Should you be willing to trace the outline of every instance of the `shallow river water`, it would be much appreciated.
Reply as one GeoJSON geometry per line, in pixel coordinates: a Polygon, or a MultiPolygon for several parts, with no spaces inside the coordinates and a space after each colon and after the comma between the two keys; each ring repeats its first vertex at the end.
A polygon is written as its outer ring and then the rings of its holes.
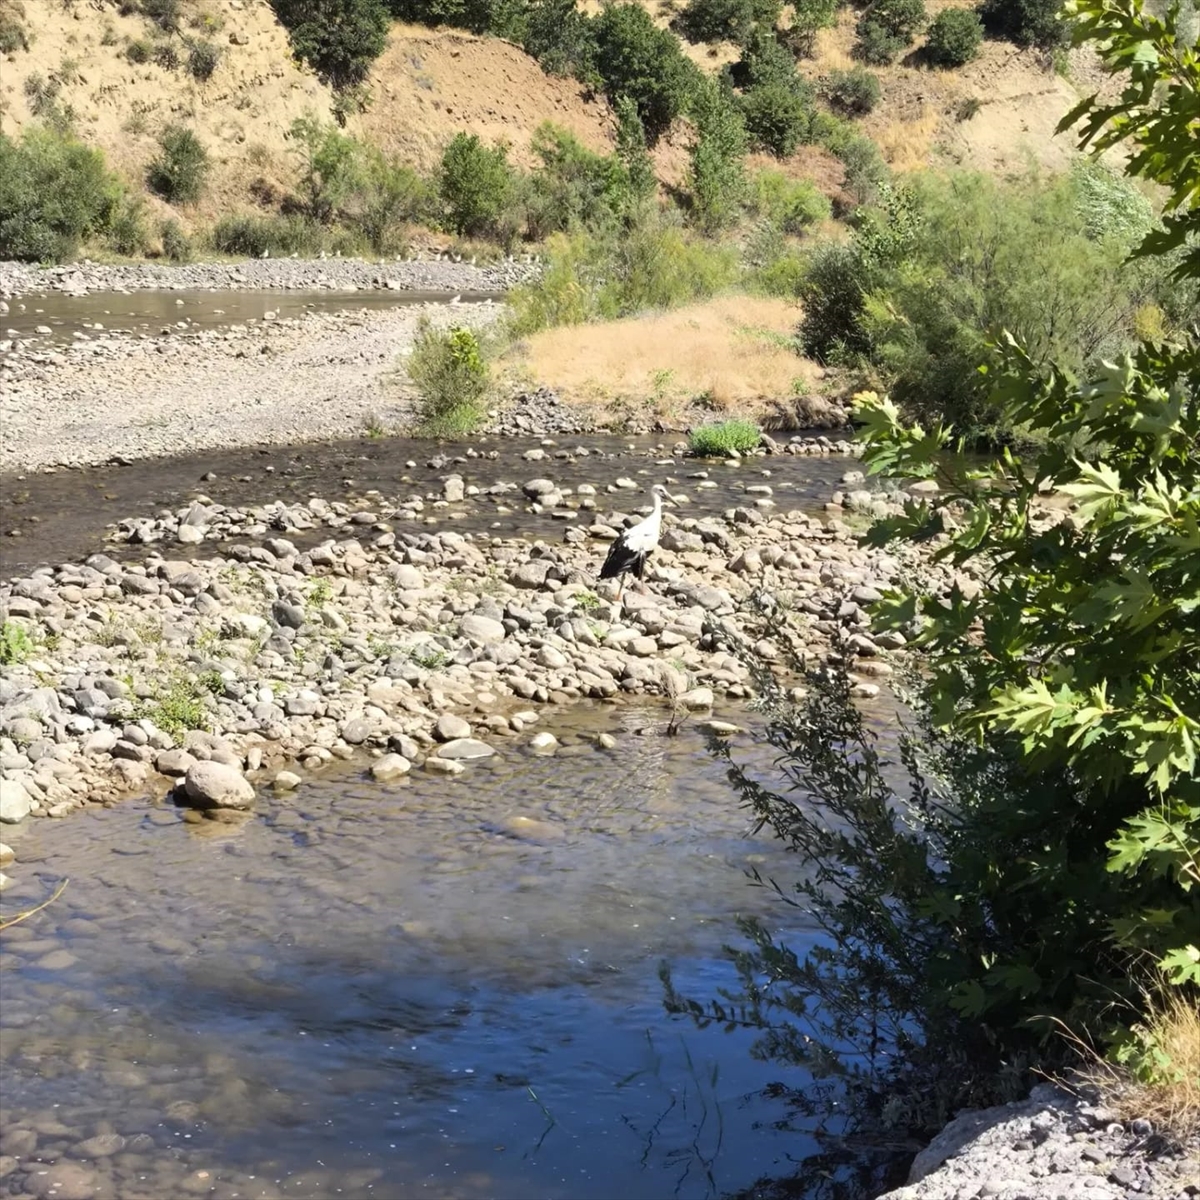
{"type": "MultiPolygon", "coordinates": [[[[62,878],[71,881],[57,903],[0,938],[0,1053],[4,1077],[0,1154],[11,1155],[0,1194],[154,1200],[170,1197],[486,1197],[498,1200],[724,1197],[767,1177],[790,1176],[813,1143],[773,1125],[787,1115],[769,1093],[772,1082],[803,1083],[792,1069],[751,1059],[749,1034],[702,1030],[663,1012],[657,966],[669,961],[681,988],[703,999],[734,980],[721,944],[738,941],[737,913],[783,920],[796,950],[809,940],[795,913],[746,880],[747,866],[788,881],[799,864],[766,836],[757,837],[697,731],[670,738],[638,735],[661,711],[585,705],[553,715],[561,750],[548,758],[511,747],[456,781],[416,774],[382,787],[346,765],[280,800],[265,794],[244,825],[188,824],[170,803],[132,802],[54,823],[36,822],[6,835],[19,856],[5,914],[43,899],[62,878]],[[592,739],[602,729],[617,735],[617,749],[600,751],[592,739]]],[[[754,716],[746,713],[739,754],[768,759],[751,743],[754,716]]]]}

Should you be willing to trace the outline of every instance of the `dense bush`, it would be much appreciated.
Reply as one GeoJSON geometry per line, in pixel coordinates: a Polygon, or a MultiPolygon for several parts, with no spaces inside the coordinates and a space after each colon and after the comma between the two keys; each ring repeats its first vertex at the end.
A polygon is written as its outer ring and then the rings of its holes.
{"type": "Polygon", "coordinates": [[[161,254],[172,263],[183,263],[189,261],[192,256],[192,242],[178,221],[172,218],[163,222],[160,228],[161,254]]]}
{"type": "Polygon", "coordinates": [[[836,364],[855,362],[873,348],[862,325],[866,295],[872,279],[859,248],[831,242],[818,248],[811,259],[799,293],[805,308],[799,331],[800,342],[805,354],[823,363],[836,364]]]}
{"type": "Polygon", "coordinates": [[[109,245],[117,254],[132,257],[141,255],[146,249],[148,238],[143,205],[140,200],[127,198],[115,212],[108,228],[106,239],[109,245]]]}
{"type": "Polygon", "coordinates": [[[382,0],[271,0],[276,15],[287,30],[294,55],[306,62],[332,87],[343,89],[359,85],[366,79],[372,63],[384,49],[390,14],[382,0]]]}
{"type": "Polygon", "coordinates": [[[929,27],[925,51],[930,61],[937,65],[949,68],[960,67],[977,57],[982,40],[983,30],[979,14],[971,9],[955,9],[943,9],[929,27]]]}
{"type": "Polygon", "coordinates": [[[698,43],[728,41],[740,44],[756,25],[772,29],[778,20],[781,7],[779,0],[690,0],[677,19],[679,29],[689,41],[698,43]]]}
{"type": "Polygon", "coordinates": [[[550,327],[625,316],[647,310],[671,308],[713,295],[733,284],[739,267],[735,248],[688,235],[669,218],[652,210],[620,231],[553,236],[548,242],[546,268],[536,280],[510,293],[510,331],[519,337],[550,327]]]}
{"type": "Polygon", "coordinates": [[[150,164],[147,174],[147,183],[152,190],[172,204],[188,204],[196,202],[202,193],[209,168],[208,153],[194,132],[185,126],[172,125],[165,128],[159,137],[160,153],[150,164]]]}
{"type": "Polygon", "coordinates": [[[888,65],[914,40],[924,27],[926,18],[924,0],[875,0],[865,10],[857,25],[857,39],[854,49],[855,56],[872,65],[888,65]]]}
{"type": "Polygon", "coordinates": [[[164,70],[171,71],[177,70],[181,64],[178,52],[174,46],[168,42],[163,42],[154,47],[152,55],[153,62],[164,70]]]}
{"type": "Polygon", "coordinates": [[[322,229],[308,218],[299,215],[264,217],[245,215],[230,215],[220,219],[212,231],[210,238],[213,250],[233,256],[259,258],[267,255],[314,254],[324,248],[322,229]]]}
{"type": "Polygon", "coordinates": [[[122,197],[120,181],[106,167],[101,152],[81,145],[71,134],[33,126],[24,132],[19,143],[0,132],[0,258],[30,261],[60,261],[73,255],[85,238],[106,233],[119,209],[122,197]]]}
{"type": "Polygon", "coordinates": [[[982,0],[978,10],[984,26],[990,35],[1009,40],[1020,46],[1034,45],[1047,50],[1066,45],[1070,36],[1070,24],[1057,19],[1061,6],[1058,0],[982,0]]]}
{"type": "Polygon", "coordinates": [[[141,64],[150,61],[154,52],[154,48],[150,42],[144,39],[135,39],[128,44],[125,50],[125,54],[129,61],[135,64],[141,64]]]}
{"type": "Polygon", "coordinates": [[[785,234],[797,235],[813,224],[830,218],[832,214],[830,201],[810,181],[792,179],[780,171],[762,170],[751,181],[751,209],[757,215],[770,221],[785,234]]]}
{"type": "Polygon", "coordinates": [[[731,454],[744,453],[756,449],[761,441],[761,432],[757,424],[752,421],[740,419],[731,419],[705,425],[692,430],[689,435],[689,452],[699,457],[725,457],[731,454]]]}
{"type": "Polygon", "coordinates": [[[748,144],[746,126],[732,91],[719,79],[706,79],[697,90],[693,103],[693,118],[696,128],[696,137],[691,150],[690,168],[686,182],[693,220],[710,234],[732,223],[737,214],[745,187],[743,160],[748,144]]]}
{"type": "Polygon", "coordinates": [[[28,50],[30,45],[29,37],[23,20],[24,14],[23,6],[16,4],[5,10],[0,10],[0,54],[7,55],[12,54],[19,50],[28,50]]]}
{"type": "Polygon", "coordinates": [[[443,155],[439,186],[449,225],[458,234],[468,236],[496,235],[500,230],[502,219],[508,212],[516,184],[516,176],[503,146],[486,148],[477,136],[459,132],[449,143],[443,155]]]}
{"type": "Polygon", "coordinates": [[[468,328],[455,327],[445,331],[434,329],[428,320],[423,320],[407,363],[408,376],[420,395],[420,426],[424,432],[437,436],[448,436],[470,432],[482,416],[483,404],[490,387],[490,375],[476,334],[468,328]]]}
{"type": "Polygon", "coordinates": [[[593,22],[596,50],[595,65],[606,92],[613,101],[624,95],[635,103],[650,143],[656,141],[687,108],[698,84],[699,72],[683,53],[677,38],[667,30],[658,30],[646,9],[636,3],[615,3],[607,6],[593,22]]]}
{"type": "Polygon", "coordinates": [[[541,165],[530,178],[526,203],[527,234],[534,240],[541,240],[553,232],[564,232],[579,228],[599,228],[613,222],[628,209],[630,180],[620,157],[599,155],[587,149],[568,131],[543,123],[535,132],[531,146],[541,165]]]}
{"type": "Polygon", "coordinates": [[[362,155],[356,190],[351,202],[352,222],[362,234],[368,246],[377,254],[391,254],[403,249],[405,227],[432,215],[435,208],[433,188],[408,165],[373,148],[362,155]]]}
{"type": "Polygon", "coordinates": [[[191,42],[188,52],[187,65],[189,73],[198,81],[205,82],[211,78],[220,62],[221,52],[219,48],[211,42],[201,39],[191,42]]]}
{"type": "Polygon", "coordinates": [[[729,68],[731,81],[737,88],[746,89],[771,84],[778,84],[796,87],[803,91],[807,86],[797,73],[792,53],[781,41],[774,30],[759,27],[752,31],[743,45],[739,59],[729,68]]]}
{"type": "Polygon", "coordinates": [[[769,82],[751,87],[741,95],[740,104],[745,127],[754,146],[780,157],[787,157],[793,153],[798,145],[810,139],[814,110],[808,89],[798,79],[793,82],[769,82]]]}
{"type": "Polygon", "coordinates": [[[824,84],[824,93],[831,106],[849,115],[861,115],[871,112],[882,96],[878,77],[861,67],[855,67],[849,70],[837,70],[831,71],[824,84]]]}
{"type": "Polygon", "coordinates": [[[533,56],[547,73],[560,76],[573,76],[598,89],[603,84],[596,71],[596,41],[590,21],[573,0],[531,0],[526,10],[525,27],[522,43],[527,53],[533,56]]]}
{"type": "Polygon", "coordinates": [[[300,197],[307,215],[313,221],[323,224],[331,223],[359,182],[360,148],[356,142],[331,125],[325,124],[310,113],[293,121],[287,134],[301,165],[299,183],[300,197]]]}

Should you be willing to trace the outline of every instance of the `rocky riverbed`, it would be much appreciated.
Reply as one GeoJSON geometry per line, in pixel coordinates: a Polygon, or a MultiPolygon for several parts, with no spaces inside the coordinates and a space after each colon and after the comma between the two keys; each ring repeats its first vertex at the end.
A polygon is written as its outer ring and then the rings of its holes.
{"type": "Polygon", "coordinates": [[[865,608],[902,569],[909,553],[862,550],[849,527],[800,513],[777,514],[769,484],[746,479],[743,504],[717,517],[687,517],[688,491],[704,486],[706,472],[670,458],[600,490],[556,476],[493,485],[510,507],[530,506],[561,518],[564,533],[558,542],[467,535],[440,527],[495,496],[483,496],[446,462],[434,488],[405,495],[230,508],[198,498],[186,508],[118,526],[114,538],[148,547],[144,558],[119,563],[104,553],[8,582],[0,590],[9,664],[0,679],[0,765],[4,821],[63,816],[78,807],[185,781],[187,794],[208,816],[251,806],[255,786],[287,787],[333,760],[368,752],[380,778],[417,768],[459,775],[498,738],[526,738],[537,723],[540,750],[554,751],[553,731],[538,711],[579,698],[665,693],[680,713],[706,714],[718,699],[749,696],[748,670],[730,650],[735,638],[747,637],[769,661],[780,651],[761,636],[761,598],[785,599],[800,618],[808,651],[817,660],[850,652],[861,696],[872,696],[892,669],[884,659],[904,638],[869,634],[865,608]],[[682,505],[667,521],[645,592],[629,589],[619,609],[595,576],[609,540],[638,515],[649,482],[666,478],[682,505]]]}
{"type": "Polygon", "coordinates": [[[1124,1123],[1093,1094],[1090,1099],[1051,1085],[1041,1085],[1023,1102],[961,1113],[914,1161],[907,1186],[889,1193],[880,1200],[1111,1200],[1188,1200],[1200,1194],[1200,1139],[1185,1146],[1162,1139],[1150,1121],[1139,1117],[1124,1123]]]}
{"type": "Polygon", "coordinates": [[[68,295],[84,295],[96,292],[277,289],[354,291],[358,290],[499,292],[526,282],[541,270],[537,258],[528,255],[480,265],[452,257],[370,260],[328,257],[316,261],[286,258],[170,265],[153,263],[101,264],[85,261],[50,267],[14,262],[0,262],[0,298],[8,300],[25,295],[56,292],[68,295]]]}

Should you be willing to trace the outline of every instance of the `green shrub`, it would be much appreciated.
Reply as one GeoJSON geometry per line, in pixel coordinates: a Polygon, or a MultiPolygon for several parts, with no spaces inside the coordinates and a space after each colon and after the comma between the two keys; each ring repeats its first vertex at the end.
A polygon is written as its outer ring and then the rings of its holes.
{"type": "Polygon", "coordinates": [[[351,88],[364,82],[374,61],[384,50],[389,22],[388,7],[380,0],[270,0],[280,22],[287,30],[294,55],[310,65],[325,82],[337,89],[351,88]]]}
{"type": "Polygon", "coordinates": [[[136,64],[142,64],[150,61],[154,52],[154,47],[149,41],[142,39],[137,39],[130,42],[126,48],[125,53],[129,61],[136,64]]]}
{"type": "Polygon", "coordinates": [[[805,310],[798,333],[805,354],[824,364],[852,363],[871,350],[871,344],[861,324],[870,275],[857,248],[840,244],[826,244],[813,253],[799,293],[805,310]]]}
{"type": "Polygon", "coordinates": [[[804,56],[811,55],[815,40],[815,35],[819,30],[832,27],[836,24],[838,5],[838,0],[796,0],[793,4],[792,20],[788,33],[788,38],[795,51],[804,56]]]}
{"type": "Polygon", "coordinates": [[[360,154],[358,145],[334,126],[322,123],[310,113],[292,122],[288,136],[301,162],[300,190],[303,203],[310,220],[328,225],[359,183],[360,154]]]}
{"type": "Polygon", "coordinates": [[[148,238],[142,202],[136,199],[126,199],[115,213],[107,231],[107,242],[117,254],[129,257],[141,256],[145,251],[148,238]]]}
{"type": "Polygon", "coordinates": [[[712,296],[730,286],[738,276],[737,249],[702,238],[690,237],[668,217],[653,210],[621,230],[552,236],[546,247],[546,267],[536,280],[513,290],[509,298],[509,329],[517,338],[550,327],[625,316],[648,310],[667,309],[712,296]]]}
{"type": "Polygon", "coordinates": [[[1066,45],[1070,37],[1069,23],[1057,20],[1061,6],[1057,0],[982,0],[977,10],[984,27],[991,36],[1007,39],[1020,46],[1034,45],[1044,49],[1052,49],[1066,45]]]}
{"type": "Polygon", "coordinates": [[[866,136],[857,134],[840,142],[834,152],[844,165],[844,187],[860,205],[871,201],[888,178],[890,173],[876,143],[866,136]]]}
{"type": "Polygon", "coordinates": [[[735,87],[746,90],[769,84],[778,84],[794,88],[811,99],[811,91],[797,73],[792,53],[781,41],[775,30],[756,27],[743,43],[739,60],[730,67],[730,77],[735,87]]]}
{"type": "Polygon", "coordinates": [[[824,87],[825,95],[831,106],[848,115],[855,116],[871,112],[882,96],[878,77],[859,65],[849,70],[835,70],[830,72],[824,87]]]}
{"type": "Polygon", "coordinates": [[[676,21],[680,31],[690,41],[695,43],[729,41],[740,44],[753,28],[760,25],[772,29],[778,21],[781,9],[780,0],[690,0],[676,21]]]}
{"type": "Polygon", "coordinates": [[[266,255],[314,254],[325,248],[322,228],[310,219],[300,215],[261,217],[245,215],[230,215],[220,219],[212,231],[210,239],[214,251],[232,256],[257,258],[266,255]]]}
{"type": "Polygon", "coordinates": [[[178,221],[172,218],[163,222],[160,228],[160,237],[163,256],[173,263],[183,263],[189,261],[192,256],[192,246],[191,241],[178,221]]]}
{"type": "Polygon", "coordinates": [[[483,414],[483,405],[490,388],[490,375],[476,334],[471,329],[456,327],[443,331],[435,329],[427,320],[423,320],[407,363],[408,376],[420,395],[420,426],[424,432],[440,437],[471,432],[483,414]]]}
{"type": "Polygon", "coordinates": [[[209,159],[206,149],[191,129],[180,125],[170,125],[164,129],[159,138],[160,154],[151,162],[147,175],[147,183],[152,190],[170,203],[179,204],[196,203],[203,191],[209,168],[209,159]]]}
{"type": "Polygon", "coordinates": [[[630,181],[620,157],[599,155],[587,149],[571,133],[545,122],[534,133],[532,149],[542,164],[529,178],[525,204],[528,235],[532,240],[541,240],[555,232],[565,232],[579,227],[598,228],[611,224],[628,209],[630,181]]]}
{"type": "Polygon", "coordinates": [[[800,234],[813,224],[831,218],[832,212],[830,201],[809,180],[793,180],[780,171],[763,170],[753,177],[751,184],[751,209],[757,215],[768,220],[783,233],[793,235],[800,234]]]}
{"type": "Polygon", "coordinates": [[[590,21],[573,0],[533,0],[527,5],[525,28],[522,43],[527,53],[534,57],[548,74],[560,76],[573,76],[597,89],[603,85],[596,71],[596,42],[590,21]]]}
{"type": "Polygon", "coordinates": [[[376,254],[395,254],[403,245],[405,227],[431,215],[434,210],[434,199],[431,186],[410,167],[372,147],[363,155],[357,187],[353,199],[353,223],[376,254]]]}
{"type": "Polygon", "coordinates": [[[205,82],[211,78],[220,62],[221,50],[211,42],[204,40],[197,40],[190,43],[188,53],[187,65],[189,73],[198,81],[205,82]]]}
{"type": "Polygon", "coordinates": [[[699,457],[724,457],[732,453],[745,453],[757,448],[761,440],[761,431],[755,422],[739,419],[731,419],[720,422],[708,424],[691,431],[689,435],[689,452],[699,457]]]}
{"type": "Polygon", "coordinates": [[[171,43],[159,43],[154,49],[152,58],[155,64],[165,70],[172,71],[177,70],[181,64],[178,52],[171,43]]]}
{"type": "Polygon", "coordinates": [[[18,665],[26,660],[33,651],[34,644],[27,629],[21,624],[12,620],[5,620],[0,626],[0,666],[18,665]]]}
{"type": "Polygon", "coordinates": [[[905,50],[907,43],[878,23],[870,20],[861,20],[857,27],[855,43],[852,48],[853,56],[865,63],[875,66],[889,66],[905,50]]]}
{"type": "Polygon", "coordinates": [[[180,25],[180,20],[178,0],[141,0],[141,12],[164,31],[170,33],[178,32],[180,25]]]}
{"type": "Polygon", "coordinates": [[[977,57],[982,40],[983,30],[978,12],[970,9],[944,9],[929,26],[925,51],[927,58],[936,65],[951,68],[962,66],[977,57]]]}
{"type": "Polygon", "coordinates": [[[814,112],[807,88],[794,83],[769,82],[750,88],[741,95],[740,104],[745,126],[754,146],[780,157],[789,157],[801,143],[809,139],[814,112]]]}
{"type": "Polygon", "coordinates": [[[686,183],[689,194],[692,219],[710,234],[727,226],[736,218],[745,187],[745,175],[742,161],[748,142],[745,124],[732,92],[719,80],[706,79],[698,89],[693,104],[693,114],[697,135],[691,150],[690,168],[686,183]]]}
{"type": "Polygon", "coordinates": [[[27,99],[30,112],[37,117],[45,116],[56,102],[61,90],[61,82],[53,76],[48,79],[39,72],[31,72],[23,81],[23,91],[27,99]]]}
{"type": "Polygon", "coordinates": [[[855,57],[874,65],[888,65],[914,40],[924,27],[926,18],[924,0],[875,0],[865,10],[857,25],[857,40],[854,47],[855,57]]]}
{"type": "Polygon", "coordinates": [[[657,28],[646,9],[636,3],[614,3],[605,7],[592,25],[596,46],[595,67],[611,100],[626,96],[636,105],[649,142],[653,144],[687,108],[700,78],[698,71],[683,53],[678,41],[671,32],[657,28]]]}
{"type": "Polygon", "coordinates": [[[0,258],[30,261],[59,261],[71,257],[85,238],[106,232],[118,210],[123,196],[119,179],[107,169],[101,152],[84,146],[69,133],[34,126],[27,129],[18,142],[0,133],[0,258]]]}
{"type": "Polygon", "coordinates": [[[443,154],[439,186],[449,225],[457,233],[464,236],[495,236],[500,229],[502,217],[506,214],[514,197],[516,177],[504,146],[486,148],[477,136],[459,132],[451,141],[443,154]]]}
{"type": "Polygon", "coordinates": [[[29,36],[23,21],[24,9],[20,4],[13,6],[13,10],[0,12],[0,54],[9,55],[19,50],[28,50],[30,45],[29,36]]]}

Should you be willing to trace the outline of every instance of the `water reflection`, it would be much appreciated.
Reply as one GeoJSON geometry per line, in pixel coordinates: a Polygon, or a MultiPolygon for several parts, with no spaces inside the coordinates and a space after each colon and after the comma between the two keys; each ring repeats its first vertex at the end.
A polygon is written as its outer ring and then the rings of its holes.
{"type": "Polygon", "coordinates": [[[752,859],[784,868],[780,848],[747,837],[747,822],[694,732],[661,743],[632,776],[624,754],[636,741],[610,708],[555,715],[566,760],[525,755],[512,748],[460,781],[415,776],[386,789],[342,770],[286,800],[262,796],[258,813],[225,839],[195,838],[173,810],[133,805],[18,830],[16,884],[4,907],[20,907],[64,874],[72,883],[54,908],[5,935],[0,954],[0,1056],[6,1077],[0,1143],[36,1139],[7,1182],[28,1189],[32,1170],[80,1166],[98,1194],[128,1200],[169,1195],[521,1198],[716,1197],[786,1171],[791,1158],[814,1147],[777,1124],[783,1112],[771,1088],[779,1069],[751,1059],[746,1032],[715,1039],[663,1014],[655,964],[670,956],[680,983],[705,994],[734,982],[720,951],[738,911],[770,914],[768,896],[746,886],[741,869],[752,859]],[[534,843],[512,833],[517,815],[557,831],[534,843]],[[621,738],[617,752],[601,753],[583,739],[603,727],[621,738]],[[94,1157],[96,1138],[123,1139],[119,1152],[94,1157]],[[316,840],[297,844],[297,820],[316,840]]]}

